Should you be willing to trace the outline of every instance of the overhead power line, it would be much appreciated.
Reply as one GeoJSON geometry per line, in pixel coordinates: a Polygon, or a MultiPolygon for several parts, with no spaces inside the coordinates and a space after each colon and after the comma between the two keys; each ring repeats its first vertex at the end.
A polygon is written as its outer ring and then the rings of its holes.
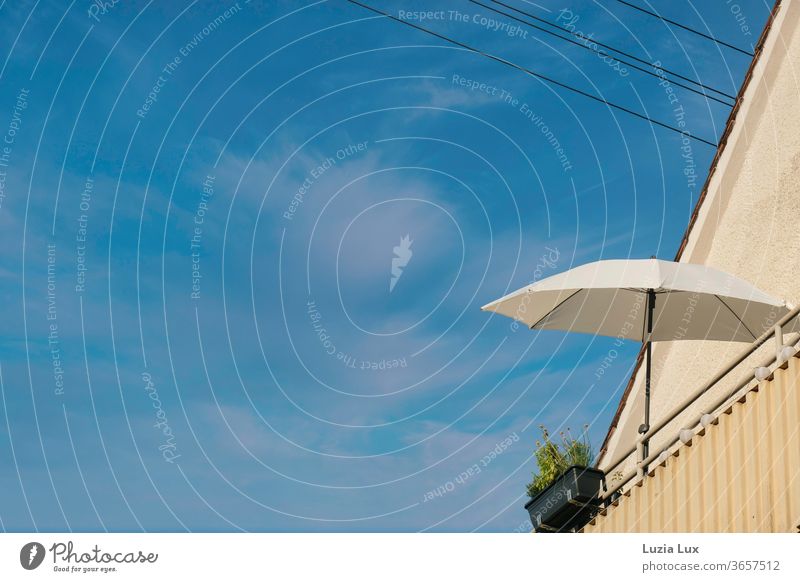
{"type": "MultiPolygon", "coordinates": [[[[589,38],[582,34],[520,9],[499,0],[490,0],[492,3],[497,4],[523,15],[531,19],[562,31],[582,40],[589,40],[598,46],[619,54],[650,67],[657,67],[653,62],[641,58],[622,50],[603,43],[593,38],[589,38]]],[[[733,100],[737,100],[735,96],[728,93],[702,83],[693,79],[659,65],[657,68],[667,74],[685,81],[733,100]]]]}
{"type": "Polygon", "coordinates": [[[433,36],[469,51],[518,70],[531,76],[608,106],[638,118],[705,144],[715,148],[719,145],[714,142],[697,136],[687,131],[675,127],[640,113],[559,81],[547,76],[492,54],[486,52],[446,36],[397,17],[391,14],[356,0],[345,0],[348,2],[407,26],[433,36]]]}
{"type": "Polygon", "coordinates": [[[619,3],[641,12],[659,19],[667,23],[685,30],[712,41],[716,43],[727,47],[749,56],[753,57],[754,53],[740,48],[736,46],[720,40],[712,36],[655,13],[635,4],[622,0],[615,0],[619,3]]]}
{"type": "MultiPolygon", "coordinates": [[[[564,37],[559,34],[536,25],[532,23],[485,4],[477,0],[467,0],[470,2],[498,14],[564,41],[575,45],[590,51],[602,57],[607,57],[615,60],[620,63],[658,79],[667,78],[665,73],[663,77],[654,71],[649,70],[600,50],[594,48],[588,44],[564,37]]],[[[672,79],[667,79],[671,84],[730,107],[734,107],[734,104],[709,94],[704,91],[696,89],[678,82],[672,79]]],[[[505,6],[502,2],[494,2],[505,6]]],[[[514,8],[509,6],[510,9],[515,10],[514,8]]],[[[735,100],[734,96],[729,98],[735,100]]],[[[589,42],[595,42],[593,39],[589,42]]]]}

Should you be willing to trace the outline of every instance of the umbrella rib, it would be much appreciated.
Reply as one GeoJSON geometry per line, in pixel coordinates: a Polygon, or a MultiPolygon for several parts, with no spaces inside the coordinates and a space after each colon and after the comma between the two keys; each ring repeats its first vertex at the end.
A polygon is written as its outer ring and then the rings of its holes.
{"type": "Polygon", "coordinates": [[[570,295],[565,299],[556,305],[548,312],[537,321],[534,324],[530,325],[529,329],[533,329],[537,325],[538,325],[544,320],[548,317],[557,309],[562,306],[573,297],[585,289],[578,289],[570,295]]]}
{"type": "Polygon", "coordinates": [[[753,338],[755,341],[757,338],[755,335],[738,315],[720,296],[715,294],[714,296],[727,308],[742,325],[746,330],[753,338]]]}

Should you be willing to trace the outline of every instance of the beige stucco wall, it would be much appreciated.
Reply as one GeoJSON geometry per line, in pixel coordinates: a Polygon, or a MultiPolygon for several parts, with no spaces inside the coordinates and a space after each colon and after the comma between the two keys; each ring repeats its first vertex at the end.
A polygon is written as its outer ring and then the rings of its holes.
{"type": "MultiPolygon", "coordinates": [[[[800,302],[800,121],[800,1],[784,0],[773,23],[729,138],[709,185],[706,196],[680,261],[707,264],[744,278],[769,293],[795,304],[800,302]]],[[[655,376],[652,394],[652,423],[664,417],[747,346],[714,342],[667,342],[655,345],[653,352],[655,376]]],[[[642,420],[643,368],[637,378],[599,467],[608,471],[610,463],[635,443],[637,429],[642,420]]],[[[746,374],[775,347],[770,343],[720,385],[651,443],[651,452],[659,450],[665,440],[674,437],[690,415],[694,415],[746,374]]],[[[627,463],[621,469],[625,472],[634,465],[627,463]]]]}

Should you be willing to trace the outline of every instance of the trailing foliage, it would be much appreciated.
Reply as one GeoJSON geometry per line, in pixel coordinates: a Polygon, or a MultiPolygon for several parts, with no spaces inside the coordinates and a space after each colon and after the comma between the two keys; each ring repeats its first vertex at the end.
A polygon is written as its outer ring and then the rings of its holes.
{"type": "Polygon", "coordinates": [[[578,439],[574,438],[569,429],[560,433],[561,442],[552,440],[547,429],[541,424],[542,439],[537,441],[534,455],[537,461],[539,472],[533,474],[533,479],[527,486],[528,495],[532,498],[552,484],[569,466],[577,465],[588,467],[594,463],[594,454],[586,433],[587,425],[578,439]]]}

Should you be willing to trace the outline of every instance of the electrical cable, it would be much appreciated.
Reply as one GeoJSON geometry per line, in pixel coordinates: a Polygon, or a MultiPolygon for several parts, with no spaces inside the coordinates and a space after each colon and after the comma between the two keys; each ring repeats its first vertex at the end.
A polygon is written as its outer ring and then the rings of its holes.
{"type": "Polygon", "coordinates": [[[749,56],[753,57],[754,53],[747,51],[736,46],[720,40],[714,37],[692,28],[675,21],[667,18],[624,0],[615,0],[624,5],[654,17],[659,19],[669,24],[673,25],[719,44],[727,47],[749,56]]]}
{"type": "MultiPolygon", "coordinates": [[[[498,14],[560,39],[590,51],[602,57],[608,57],[614,59],[620,63],[658,79],[664,79],[674,85],[732,108],[736,103],[730,103],[719,98],[708,94],[705,92],[683,84],[654,72],[609,54],[601,50],[593,48],[587,44],[576,41],[562,36],[554,32],[487,5],[477,0],[467,0],[470,2],[498,14]]],[[[729,98],[736,100],[733,96],[729,98]]]]}
{"type": "MultiPolygon", "coordinates": [[[[653,63],[622,50],[603,43],[593,38],[589,38],[581,33],[573,31],[554,23],[508,4],[499,0],[490,0],[492,3],[500,5],[532,19],[567,33],[580,39],[592,42],[599,46],[651,67],[657,67],[653,63]]],[[[733,100],[736,100],[736,96],[730,94],[710,86],[704,84],[691,78],[666,68],[659,65],[657,68],[668,74],[733,100]]]]}
{"type": "Polygon", "coordinates": [[[607,100],[544,75],[502,58],[473,47],[444,35],[399,18],[391,14],[356,0],[345,0],[350,3],[405,25],[423,32],[460,47],[468,51],[485,57],[516,69],[529,75],[611,107],[661,127],[716,148],[719,144],[695,135],[690,132],[672,126],[668,124],[654,119],[623,106],[614,103],[607,100]]]}

